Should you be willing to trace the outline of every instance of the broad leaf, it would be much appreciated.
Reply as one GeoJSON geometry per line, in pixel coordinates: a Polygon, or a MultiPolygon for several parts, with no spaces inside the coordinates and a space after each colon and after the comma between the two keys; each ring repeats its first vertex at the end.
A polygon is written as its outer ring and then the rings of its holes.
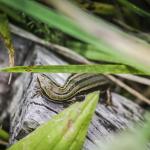
{"type": "Polygon", "coordinates": [[[66,150],[79,150],[81,149],[84,142],[88,127],[90,122],[96,106],[99,98],[99,92],[94,92],[86,96],[85,102],[77,102],[59,114],[53,117],[51,120],[37,128],[37,129],[27,136],[10,147],[8,150],[25,150],[23,149],[30,150],[61,150],[59,149],[66,150]]]}

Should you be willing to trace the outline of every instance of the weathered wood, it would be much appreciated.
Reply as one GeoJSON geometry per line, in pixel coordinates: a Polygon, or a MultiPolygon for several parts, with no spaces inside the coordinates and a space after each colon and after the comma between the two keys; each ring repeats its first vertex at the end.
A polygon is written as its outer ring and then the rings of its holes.
{"type": "MultiPolygon", "coordinates": [[[[54,115],[55,115],[61,111],[66,107],[66,104],[59,104],[51,102],[40,94],[39,85],[37,81],[37,74],[30,73],[26,73],[19,76],[16,80],[13,85],[13,94],[14,94],[12,102],[10,106],[9,111],[11,115],[11,127],[10,131],[11,135],[10,144],[11,144],[22,138],[33,130],[41,124],[50,119],[54,115]]],[[[84,145],[84,149],[89,150],[95,146],[94,141],[99,139],[102,137],[107,139],[108,135],[119,130],[132,126],[133,122],[138,121],[142,119],[142,115],[144,111],[137,105],[123,97],[113,92],[112,96],[112,100],[115,107],[108,106],[107,108],[104,104],[99,103],[97,107],[91,123],[89,129],[87,137],[84,145]]],[[[35,45],[35,46],[26,59],[24,65],[45,65],[64,64],[68,63],[66,61],[61,59],[57,56],[43,47],[35,45]]],[[[46,74],[51,78],[52,78],[62,85],[70,74],[46,74]]]]}

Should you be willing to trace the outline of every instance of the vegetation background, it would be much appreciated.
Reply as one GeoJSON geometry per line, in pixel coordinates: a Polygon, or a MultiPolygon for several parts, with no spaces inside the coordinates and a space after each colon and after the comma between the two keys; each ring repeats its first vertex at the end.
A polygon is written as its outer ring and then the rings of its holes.
{"type": "MultiPolygon", "coordinates": [[[[139,82],[146,82],[147,86],[144,87],[144,90],[149,91],[147,95],[144,95],[143,87],[139,84],[127,80],[126,83],[131,85],[131,87],[139,91],[142,102],[136,101],[148,111],[150,102],[148,98],[150,97],[149,78],[150,70],[150,34],[149,36],[150,28],[150,4],[149,0],[139,1],[141,0],[109,0],[105,1],[101,0],[99,1],[93,0],[74,0],[70,1],[60,0],[55,1],[51,0],[32,0],[28,1],[14,0],[0,0],[0,35],[8,49],[10,67],[0,68],[0,72],[28,72],[29,69],[32,72],[69,72],[74,73],[81,72],[111,74],[132,74],[143,75],[141,76],[128,76],[128,79],[139,82]],[[69,56],[73,55],[81,56],[82,60],[78,58],[73,60],[73,64],[65,66],[33,66],[32,68],[27,66],[15,66],[15,62],[14,58],[15,52],[11,39],[10,30],[12,30],[12,24],[30,32],[37,36],[39,39],[35,41],[47,46],[53,47],[62,55],[64,55],[62,50],[67,49],[69,56]],[[82,62],[82,66],[78,64],[82,62]],[[11,29],[9,28],[11,23],[11,29]]],[[[115,140],[108,144],[104,144],[104,149],[109,149],[109,150],[126,148],[127,145],[128,145],[129,149],[142,149],[149,140],[150,137],[149,126],[150,128],[149,117],[145,117],[147,118],[142,128],[136,126],[133,134],[126,132],[116,137],[115,140]],[[120,148],[123,142],[125,147],[120,148]],[[129,139],[131,140],[129,146],[127,143],[129,143],[129,139]]],[[[71,149],[80,149],[84,140],[89,122],[91,117],[84,117],[85,120],[81,120],[78,122],[82,122],[86,120],[87,124],[83,133],[79,137],[81,144],[77,143],[80,147],[74,147],[71,149]]],[[[8,140],[8,135],[4,130],[0,130],[0,136],[4,142],[8,140]]],[[[24,144],[27,140],[22,140],[18,145],[18,143],[8,149],[20,149],[20,145],[24,144]]],[[[121,90],[120,93],[131,98],[133,97],[127,92],[121,90]]],[[[91,109],[87,99],[87,104],[82,104],[88,106],[92,116],[92,112],[94,111],[94,107],[91,109]]],[[[39,138],[35,138],[35,142],[41,139],[40,135],[39,138]]],[[[64,140],[60,145],[60,147],[65,145],[64,140]]],[[[46,127],[43,125],[43,129],[39,134],[43,132],[46,127]]],[[[75,112],[75,107],[72,106],[72,111],[75,112]]],[[[97,99],[95,98],[94,104],[96,105],[97,99]]],[[[139,95],[134,92],[135,96],[139,95]]],[[[44,147],[42,145],[39,149],[44,147]]],[[[51,146],[51,144],[46,147],[51,146]]]]}

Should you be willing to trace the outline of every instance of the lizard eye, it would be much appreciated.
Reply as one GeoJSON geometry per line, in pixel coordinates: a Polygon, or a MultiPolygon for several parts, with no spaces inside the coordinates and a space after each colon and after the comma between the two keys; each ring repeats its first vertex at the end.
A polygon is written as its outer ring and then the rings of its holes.
{"type": "Polygon", "coordinates": [[[42,74],[43,75],[38,75],[38,78],[39,84],[42,90],[43,89],[45,91],[53,90],[53,85],[51,79],[50,79],[46,76],[42,74]]]}

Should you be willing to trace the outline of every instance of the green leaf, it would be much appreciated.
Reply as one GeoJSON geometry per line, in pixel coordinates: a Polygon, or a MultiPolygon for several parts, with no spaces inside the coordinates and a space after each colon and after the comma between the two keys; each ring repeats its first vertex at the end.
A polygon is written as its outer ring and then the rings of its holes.
{"type": "Polygon", "coordinates": [[[148,17],[149,18],[150,17],[150,13],[145,11],[145,10],[142,9],[132,3],[127,0],[118,0],[118,2],[129,9],[137,14],[141,15],[142,16],[148,17]]]}
{"type": "Polygon", "coordinates": [[[89,34],[85,32],[83,32],[81,28],[76,25],[68,18],[60,14],[55,12],[50,9],[49,9],[43,5],[40,4],[34,1],[16,0],[11,1],[9,0],[0,0],[0,2],[1,2],[9,6],[13,7],[30,15],[36,19],[40,20],[40,21],[45,23],[49,25],[51,27],[53,27],[61,29],[61,30],[71,34],[71,35],[75,35],[76,37],[80,34],[82,37],[86,35],[89,36],[89,34]],[[36,13],[32,10],[37,10],[36,13]],[[44,13],[44,17],[43,15],[44,13]]]}
{"type": "MultiPolygon", "coordinates": [[[[116,10],[114,6],[110,4],[107,3],[95,2],[93,0],[92,5],[92,10],[91,8],[90,12],[102,15],[110,15],[111,16],[115,14],[116,12],[116,10]]],[[[88,3],[83,3],[80,1],[76,1],[81,8],[87,10],[90,8],[91,4],[91,3],[86,2],[88,3]]]]}
{"type": "Polygon", "coordinates": [[[98,50],[102,51],[107,54],[114,56],[116,58],[117,56],[121,63],[127,64],[134,67],[144,71],[149,72],[150,68],[150,58],[149,60],[150,50],[149,52],[150,45],[143,41],[126,33],[121,31],[121,30],[99,18],[97,18],[91,15],[89,15],[74,5],[69,1],[65,0],[58,0],[56,1],[50,0],[47,1],[50,3],[55,7],[62,13],[63,13],[68,16],[71,20],[72,18],[73,23],[79,26],[84,32],[89,33],[90,33],[90,36],[82,38],[79,36],[77,37],[95,46],[98,50]]]}
{"type": "Polygon", "coordinates": [[[53,117],[51,120],[37,128],[37,129],[27,136],[10,147],[8,150],[25,150],[23,149],[32,150],[60,150],[60,149],[65,150],[79,150],[81,149],[85,139],[90,121],[95,110],[99,97],[99,92],[94,92],[86,96],[85,102],[77,102],[72,105],[59,114],[53,117]]]}
{"type": "Polygon", "coordinates": [[[117,63],[121,63],[120,59],[117,58],[117,57],[107,54],[102,51],[99,50],[92,45],[87,44],[83,44],[79,42],[73,42],[69,41],[67,44],[68,47],[72,49],[76,52],[85,57],[91,60],[98,61],[103,61],[117,63]]]}
{"type": "Polygon", "coordinates": [[[8,7],[3,4],[4,5],[0,5],[0,11],[5,12],[3,13],[7,14],[7,16],[11,17],[11,18],[20,23],[25,23],[23,19],[21,18],[20,14],[11,8],[8,7]]]}
{"type": "Polygon", "coordinates": [[[78,51],[74,50],[77,52],[81,55],[87,58],[88,59],[95,61],[104,61],[112,63],[121,63],[121,61],[116,58],[115,60],[115,57],[111,56],[109,56],[109,55],[99,51],[95,50],[87,50],[83,53],[82,49],[81,51],[78,51]]]}
{"type": "Polygon", "coordinates": [[[10,140],[9,139],[9,134],[5,131],[2,129],[0,129],[0,139],[2,139],[6,141],[10,140]]]}
{"type": "Polygon", "coordinates": [[[17,66],[13,67],[5,68],[0,69],[0,72],[14,72],[18,73],[27,72],[33,72],[37,73],[39,72],[44,73],[48,72],[53,73],[95,73],[112,74],[122,74],[120,73],[127,74],[149,74],[134,69],[130,67],[128,67],[124,65],[104,65],[96,64],[92,65],[93,64],[89,65],[59,65],[41,66],[17,66]]]}
{"type": "Polygon", "coordinates": [[[9,56],[9,64],[10,66],[14,66],[14,49],[13,44],[11,38],[10,32],[8,24],[8,22],[7,18],[5,14],[0,14],[0,38],[3,38],[1,39],[5,42],[4,43],[6,46],[8,50],[9,56]]]}

